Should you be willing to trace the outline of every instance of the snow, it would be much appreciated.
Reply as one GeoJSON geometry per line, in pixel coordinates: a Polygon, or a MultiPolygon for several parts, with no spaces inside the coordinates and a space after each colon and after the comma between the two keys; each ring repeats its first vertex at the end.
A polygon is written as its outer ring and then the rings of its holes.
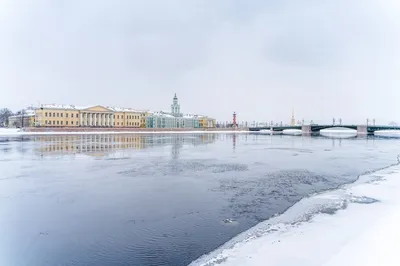
{"type": "Polygon", "coordinates": [[[282,134],[287,135],[302,135],[302,130],[298,129],[286,129],[284,130],[283,130],[282,134]]]}
{"type": "Polygon", "coordinates": [[[85,106],[87,107],[81,106],[80,107],[73,105],[55,104],[41,104],[40,106],[41,108],[50,109],[56,109],[73,110],[81,110],[86,109],[94,106],[85,106]]]}
{"type": "Polygon", "coordinates": [[[252,132],[255,133],[261,134],[272,135],[270,134],[274,135],[278,135],[282,134],[282,131],[272,131],[267,129],[263,129],[263,130],[252,132]]]}
{"type": "Polygon", "coordinates": [[[0,136],[8,136],[31,135],[81,135],[104,134],[207,134],[212,133],[216,134],[219,133],[223,134],[228,133],[248,133],[248,131],[241,130],[235,131],[220,130],[216,129],[214,130],[200,131],[202,130],[194,131],[174,131],[173,129],[169,130],[161,131],[86,131],[64,132],[54,132],[50,131],[40,132],[25,132],[15,128],[0,128],[0,136]]]}
{"type": "Polygon", "coordinates": [[[400,167],[396,165],[362,177],[356,182],[335,190],[311,196],[300,201],[283,214],[261,223],[255,227],[240,235],[217,250],[196,260],[189,265],[196,266],[210,266],[214,265],[229,266],[237,265],[246,266],[259,266],[263,265],[274,266],[353,266],[400,265],[400,257],[398,253],[398,239],[400,239],[400,197],[398,193],[400,189],[400,167]]]}
{"type": "Polygon", "coordinates": [[[94,107],[99,106],[109,109],[115,112],[126,112],[143,113],[147,111],[132,109],[134,108],[124,108],[120,107],[104,106],[100,105],[82,106],[69,105],[59,104],[41,104],[40,107],[42,108],[49,109],[53,109],[72,110],[83,110],[94,107]]]}
{"type": "Polygon", "coordinates": [[[349,138],[356,137],[357,135],[357,130],[347,128],[339,127],[332,127],[334,128],[329,128],[321,130],[320,131],[320,135],[323,136],[337,138],[349,138]]]}
{"type": "Polygon", "coordinates": [[[148,111],[139,110],[131,108],[114,107],[110,106],[106,106],[106,108],[111,110],[115,112],[124,112],[141,113],[145,113],[148,111]]]}
{"type": "Polygon", "coordinates": [[[400,130],[378,130],[380,131],[375,131],[374,134],[375,136],[388,137],[400,137],[400,130]]]}

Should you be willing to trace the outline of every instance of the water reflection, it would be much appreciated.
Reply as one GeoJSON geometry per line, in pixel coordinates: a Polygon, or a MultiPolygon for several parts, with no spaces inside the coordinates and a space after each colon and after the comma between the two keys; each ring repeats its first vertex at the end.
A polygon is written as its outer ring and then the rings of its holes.
{"type": "Polygon", "coordinates": [[[53,135],[31,136],[25,136],[6,138],[2,139],[3,146],[1,150],[8,152],[14,147],[20,153],[25,153],[30,150],[29,147],[33,146],[33,154],[40,156],[72,155],[81,154],[85,155],[103,157],[118,151],[127,149],[132,150],[139,150],[151,148],[158,146],[167,146],[171,145],[171,156],[178,159],[180,151],[184,145],[191,145],[195,146],[208,144],[216,142],[216,134],[187,134],[165,135],[157,134],[149,135],[127,134],[94,134],[92,135],[53,135]],[[20,144],[9,148],[7,144],[13,141],[19,142],[20,144]]]}

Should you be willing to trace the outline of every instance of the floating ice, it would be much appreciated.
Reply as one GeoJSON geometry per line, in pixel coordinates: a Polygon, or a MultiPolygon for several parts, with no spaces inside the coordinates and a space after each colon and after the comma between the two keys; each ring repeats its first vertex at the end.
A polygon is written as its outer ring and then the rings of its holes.
{"type": "Polygon", "coordinates": [[[380,131],[375,131],[374,134],[375,136],[386,137],[400,138],[400,130],[378,130],[380,131]]]}
{"type": "Polygon", "coordinates": [[[320,130],[320,135],[327,137],[334,138],[349,138],[356,137],[357,135],[357,130],[341,127],[331,127],[333,128],[328,128],[320,130]]]}
{"type": "Polygon", "coordinates": [[[333,191],[327,192],[303,199],[281,215],[259,224],[228,242],[218,249],[206,255],[191,263],[192,266],[212,266],[216,265],[227,266],[295,265],[300,266],[318,265],[327,266],[350,266],[361,265],[365,266],[388,265],[400,265],[400,260],[398,256],[398,246],[396,240],[400,238],[400,198],[398,194],[400,187],[400,166],[392,166],[389,172],[386,168],[374,174],[375,178],[377,173],[381,178],[377,181],[378,185],[366,181],[371,180],[368,176],[361,178],[356,182],[333,191]]]}
{"type": "Polygon", "coordinates": [[[302,130],[298,129],[286,129],[285,131],[284,129],[282,133],[285,135],[302,135],[302,130]]]}

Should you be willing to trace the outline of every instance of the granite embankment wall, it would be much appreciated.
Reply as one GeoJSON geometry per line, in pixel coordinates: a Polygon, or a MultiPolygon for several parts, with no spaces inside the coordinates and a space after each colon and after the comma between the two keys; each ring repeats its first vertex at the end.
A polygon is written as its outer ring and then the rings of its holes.
{"type": "Polygon", "coordinates": [[[194,129],[180,128],[169,129],[163,128],[97,128],[99,127],[94,128],[78,127],[74,128],[60,127],[55,128],[45,127],[34,127],[32,128],[25,128],[24,131],[29,132],[168,132],[166,131],[173,132],[197,132],[202,131],[206,132],[219,131],[223,132],[226,131],[249,131],[245,128],[238,129],[228,128],[192,128],[194,129]]]}

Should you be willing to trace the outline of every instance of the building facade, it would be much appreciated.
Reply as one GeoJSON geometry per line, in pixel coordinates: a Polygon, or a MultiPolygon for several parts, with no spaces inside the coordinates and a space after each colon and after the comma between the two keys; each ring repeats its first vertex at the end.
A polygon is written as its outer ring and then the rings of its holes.
{"type": "Polygon", "coordinates": [[[34,109],[30,107],[30,108],[27,109],[22,111],[16,115],[10,116],[9,119],[8,123],[8,127],[13,128],[33,127],[35,123],[35,109],[34,109]]]}
{"type": "Polygon", "coordinates": [[[121,127],[136,128],[143,127],[145,123],[146,112],[125,108],[107,107],[99,105],[88,107],[77,107],[73,105],[40,105],[42,106],[35,111],[35,121],[34,126],[43,127],[121,127]]]}
{"type": "Polygon", "coordinates": [[[214,119],[204,116],[188,114],[182,115],[177,97],[175,93],[171,106],[170,112],[161,111],[157,112],[141,111],[129,108],[123,108],[104,106],[99,105],[84,107],[80,107],[73,105],[42,104],[37,108],[33,108],[22,115],[14,116],[10,117],[9,127],[93,127],[134,128],[167,128],[171,129],[176,128],[212,128],[216,126],[214,119]]]}
{"type": "Polygon", "coordinates": [[[199,127],[204,128],[215,128],[216,126],[216,120],[205,116],[201,116],[199,119],[199,127]]]}
{"type": "Polygon", "coordinates": [[[176,94],[175,93],[171,106],[171,112],[166,112],[162,111],[153,113],[148,115],[146,119],[146,127],[151,128],[166,128],[170,129],[177,128],[202,128],[200,127],[210,128],[215,127],[215,121],[214,119],[203,116],[187,114],[185,115],[181,113],[180,108],[176,94]]]}

